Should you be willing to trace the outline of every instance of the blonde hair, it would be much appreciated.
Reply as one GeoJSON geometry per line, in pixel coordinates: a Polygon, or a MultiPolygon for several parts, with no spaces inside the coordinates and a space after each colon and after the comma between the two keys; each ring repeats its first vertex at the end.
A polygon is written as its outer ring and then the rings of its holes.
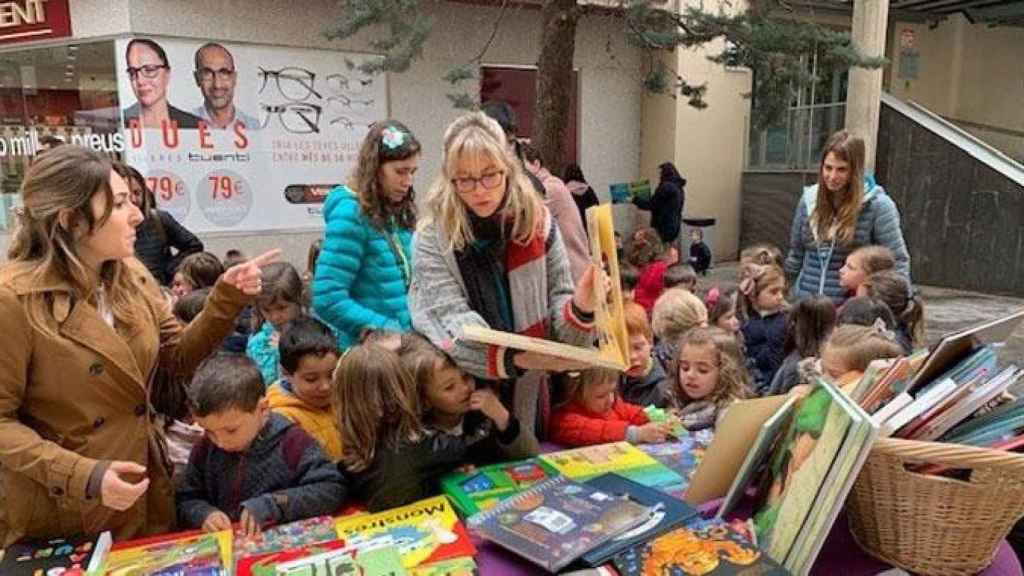
{"type": "Polygon", "coordinates": [[[334,372],[332,406],[337,426],[343,440],[343,455],[341,461],[349,472],[358,472],[370,466],[380,445],[396,450],[400,443],[418,441],[423,433],[420,418],[420,404],[415,382],[403,368],[396,353],[374,344],[361,344],[353,347],[343,354],[334,372]]]}
{"type": "Polygon", "coordinates": [[[885,329],[880,321],[875,326],[843,325],[836,327],[822,348],[822,354],[829,350],[841,356],[844,365],[848,371],[865,371],[872,360],[878,359],[895,358],[903,355],[903,350],[891,332],[885,329]]]}
{"type": "Polygon", "coordinates": [[[856,257],[860,259],[862,268],[865,275],[869,275],[882,271],[894,269],[896,264],[894,256],[891,250],[885,246],[877,245],[868,245],[855,250],[848,256],[851,258],[856,257]]]}
{"type": "Polygon", "coordinates": [[[588,388],[611,381],[618,381],[620,374],[618,371],[606,368],[590,368],[581,372],[575,376],[568,379],[568,383],[566,388],[565,401],[566,404],[574,402],[582,403],[584,394],[588,388]]]}
{"type": "Polygon", "coordinates": [[[767,243],[759,243],[741,250],[740,261],[741,265],[746,264],[755,264],[763,266],[775,265],[779,267],[783,267],[783,256],[782,252],[777,246],[767,243]]]}
{"type": "MultiPolygon", "coordinates": [[[[23,207],[19,212],[18,223],[8,250],[8,259],[15,272],[12,276],[28,275],[33,284],[41,283],[47,276],[56,275],[69,284],[74,297],[85,300],[92,298],[98,286],[78,253],[77,231],[84,226],[86,234],[93,234],[108,221],[114,207],[114,198],[110,183],[113,169],[111,161],[99,153],[80,146],[60,146],[39,157],[28,170],[21,187],[23,207]],[[92,198],[100,193],[104,200],[103,212],[97,216],[92,212],[92,198]],[[68,218],[62,224],[60,216],[64,212],[68,218]]],[[[132,303],[141,289],[136,278],[122,260],[110,260],[102,264],[99,272],[100,284],[104,287],[106,300],[116,322],[132,326],[136,320],[132,303]]],[[[28,294],[25,304],[27,319],[33,328],[49,336],[57,336],[48,293],[28,294]]]]}
{"type": "Polygon", "coordinates": [[[543,201],[526,175],[520,162],[509,150],[504,132],[498,123],[481,112],[472,112],[457,118],[446,130],[443,141],[443,156],[441,173],[432,186],[428,201],[431,213],[429,217],[448,239],[450,249],[460,251],[473,242],[474,237],[466,205],[452,183],[458,168],[459,160],[465,157],[486,156],[499,163],[505,172],[505,195],[502,209],[505,220],[511,223],[511,239],[520,244],[527,244],[533,241],[538,233],[547,233],[541,229],[544,212],[543,201]]]}
{"type": "Polygon", "coordinates": [[[673,288],[665,291],[655,302],[652,314],[652,322],[655,335],[660,339],[675,343],[683,334],[708,322],[708,312],[703,302],[689,291],[681,288],[673,288]]]}
{"type": "Polygon", "coordinates": [[[677,408],[681,408],[691,401],[683,389],[679,380],[679,366],[682,354],[686,346],[710,346],[715,349],[719,375],[718,384],[707,398],[720,408],[724,408],[734,401],[749,397],[751,378],[745,366],[744,354],[737,339],[723,329],[711,327],[707,328],[700,327],[690,331],[681,338],[676,355],[671,364],[669,377],[671,401],[677,408]]]}
{"type": "Polygon", "coordinates": [[[809,223],[819,240],[832,239],[834,229],[835,239],[839,244],[848,244],[853,241],[864,195],[865,144],[863,139],[843,130],[832,135],[823,149],[819,169],[815,210],[810,216],[809,223]],[[834,207],[823,175],[825,161],[829,154],[834,154],[839,160],[849,163],[849,179],[846,190],[840,193],[841,204],[838,208],[834,207]]]}
{"type": "Polygon", "coordinates": [[[451,358],[435,346],[426,338],[418,333],[408,332],[401,334],[399,338],[398,356],[403,369],[411,376],[415,383],[422,410],[428,410],[427,401],[427,390],[433,383],[435,379],[435,374],[439,364],[444,367],[458,367],[451,358]]]}

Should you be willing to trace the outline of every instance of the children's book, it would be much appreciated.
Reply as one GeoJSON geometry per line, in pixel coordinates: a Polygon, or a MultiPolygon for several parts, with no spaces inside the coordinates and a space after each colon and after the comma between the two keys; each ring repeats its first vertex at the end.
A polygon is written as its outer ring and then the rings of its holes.
{"type": "Polygon", "coordinates": [[[538,482],[557,475],[557,471],[538,457],[514,462],[499,463],[480,467],[469,473],[457,472],[449,474],[442,478],[441,487],[461,515],[466,518],[482,510],[489,509],[502,500],[518,493],[538,482]]]}
{"type": "Polygon", "coordinates": [[[582,556],[583,563],[592,567],[601,565],[613,559],[616,554],[635,545],[652,539],[698,516],[697,510],[681,501],[658,490],[644,486],[614,473],[599,476],[584,482],[588,486],[619,497],[628,499],[650,509],[652,514],[647,521],[617,536],[603,545],[588,552],[582,556]]]}
{"type": "Polygon", "coordinates": [[[739,401],[732,403],[718,422],[713,440],[708,447],[698,468],[691,478],[684,499],[692,505],[697,506],[711,500],[724,497],[732,485],[751,447],[755,441],[764,423],[779,411],[787,400],[787,396],[780,395],[739,401]]]}
{"type": "Polygon", "coordinates": [[[649,180],[642,180],[628,183],[616,183],[610,185],[610,195],[613,204],[630,203],[635,199],[639,199],[643,201],[649,200],[652,195],[652,187],[649,180]]]}
{"type": "Polygon", "coordinates": [[[397,546],[404,567],[408,570],[427,564],[458,557],[473,556],[476,551],[465,528],[458,518],[447,497],[441,495],[396,508],[381,512],[337,519],[336,526],[339,537],[344,539],[348,547],[362,549],[393,545],[397,546]]]}
{"type": "Polygon", "coordinates": [[[173,576],[183,574],[201,576],[218,576],[224,573],[227,568],[223,561],[224,555],[225,537],[230,540],[230,532],[224,530],[224,533],[197,535],[178,540],[167,540],[134,548],[130,548],[113,551],[102,569],[105,576],[173,576]]]}
{"type": "MultiPolygon", "coordinates": [[[[628,340],[623,311],[623,301],[611,206],[599,205],[587,209],[587,223],[591,246],[591,260],[604,269],[610,281],[611,290],[607,300],[599,298],[595,310],[595,329],[598,344],[597,348],[571,345],[546,339],[500,331],[478,325],[463,326],[461,339],[524,351],[531,351],[566,359],[580,361],[596,367],[603,367],[622,371],[628,367],[628,340]]],[[[595,283],[595,291],[600,289],[599,283],[595,283]]]]}
{"type": "Polygon", "coordinates": [[[832,394],[832,400],[850,413],[852,423],[848,434],[821,487],[810,512],[784,564],[786,568],[797,574],[809,573],[854,483],[870,452],[872,446],[879,433],[879,427],[863,409],[843,393],[830,387],[827,382],[822,381],[818,383],[832,394]]]}
{"type": "Polygon", "coordinates": [[[695,519],[687,524],[653,540],[631,548],[615,557],[614,564],[621,576],[735,576],[750,574],[772,576],[790,574],[728,524],[720,519],[695,519]]]}
{"type": "Polygon", "coordinates": [[[345,575],[360,576],[404,576],[408,574],[401,564],[401,560],[396,548],[391,545],[379,548],[364,550],[355,550],[344,548],[325,552],[275,565],[270,576],[341,576],[345,575]]]}
{"type": "Polygon", "coordinates": [[[409,570],[409,576],[480,576],[478,567],[472,557],[459,557],[428,564],[423,564],[409,570]]]}
{"type": "Polygon", "coordinates": [[[470,518],[468,524],[473,532],[511,551],[552,572],[556,572],[581,556],[649,519],[651,512],[649,508],[559,475],[538,484],[528,490],[470,518]]]}
{"type": "Polygon", "coordinates": [[[914,376],[909,388],[911,393],[916,393],[918,389],[933,381],[978,346],[984,344],[1002,344],[1009,338],[1024,319],[1024,310],[1019,310],[1013,314],[957,332],[945,335],[933,349],[920,369],[914,376]]]}
{"type": "Polygon", "coordinates": [[[773,452],[769,464],[764,502],[758,507],[754,517],[758,542],[774,560],[784,564],[812,508],[854,420],[849,409],[834,398],[840,393],[831,383],[820,379],[813,391],[799,402],[783,438],[773,452]]]}
{"type": "Polygon", "coordinates": [[[865,397],[867,393],[874,389],[875,384],[890,370],[895,363],[894,359],[878,359],[870,362],[867,368],[856,385],[850,393],[850,397],[855,401],[860,401],[865,397]]]}
{"type": "Polygon", "coordinates": [[[757,472],[761,470],[791,418],[794,406],[797,400],[795,396],[790,396],[777,412],[764,423],[741,466],[739,471],[717,513],[717,518],[724,518],[732,511],[742,498],[747,488],[757,472]]]}
{"type": "Polygon", "coordinates": [[[644,452],[677,474],[681,480],[678,484],[658,486],[658,488],[678,498],[682,499],[689,485],[690,479],[704,458],[707,444],[699,435],[687,434],[677,440],[654,444],[641,444],[636,447],[644,452]]]}
{"type": "Polygon", "coordinates": [[[543,454],[540,458],[560,473],[572,479],[582,481],[605,473],[614,472],[646,486],[667,489],[680,486],[684,481],[681,476],[637,447],[627,442],[617,442],[543,454]]]}
{"type": "MultiPolygon", "coordinates": [[[[76,538],[27,539],[9,546],[4,552],[0,568],[0,574],[7,576],[28,576],[56,574],[78,574],[84,576],[90,567],[90,562],[100,545],[97,538],[81,536],[76,538]]],[[[109,547],[110,534],[106,531],[100,538],[106,538],[109,547]]]]}
{"type": "Polygon", "coordinates": [[[255,536],[247,537],[237,534],[234,539],[233,554],[236,563],[235,572],[236,576],[250,576],[249,566],[258,563],[269,555],[313,545],[338,540],[338,534],[335,529],[334,519],[328,516],[321,516],[276,526],[263,531],[255,536]]]}
{"type": "Polygon", "coordinates": [[[345,549],[345,544],[343,540],[332,540],[324,542],[300,546],[267,553],[250,555],[240,558],[235,570],[238,576],[246,575],[257,576],[277,576],[278,567],[288,564],[299,563],[307,559],[318,557],[330,552],[345,549]]]}
{"type": "Polygon", "coordinates": [[[975,388],[967,397],[951,408],[923,426],[916,436],[917,439],[928,441],[934,440],[942,436],[951,429],[967,419],[971,415],[1004,392],[1009,387],[1014,385],[1024,373],[1015,366],[1009,366],[990,380],[975,388]]]}

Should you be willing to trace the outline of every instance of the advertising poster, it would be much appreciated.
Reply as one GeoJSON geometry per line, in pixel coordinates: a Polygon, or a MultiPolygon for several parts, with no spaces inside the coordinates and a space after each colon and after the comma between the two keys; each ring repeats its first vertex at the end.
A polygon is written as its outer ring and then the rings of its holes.
{"type": "Polygon", "coordinates": [[[194,232],[250,231],[322,228],[321,206],[329,189],[346,181],[357,160],[359,147],[372,122],[387,118],[387,89],[384,75],[366,76],[356,68],[367,59],[378,56],[329,51],[149,37],[117,40],[118,83],[126,161],[144,174],[157,199],[157,204],[194,232]]]}

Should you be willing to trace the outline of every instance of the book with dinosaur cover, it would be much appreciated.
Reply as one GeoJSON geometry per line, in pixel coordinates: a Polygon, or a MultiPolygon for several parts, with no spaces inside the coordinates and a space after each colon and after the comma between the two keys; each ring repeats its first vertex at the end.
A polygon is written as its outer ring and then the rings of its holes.
{"type": "MultiPolygon", "coordinates": [[[[591,246],[591,260],[608,274],[611,288],[607,299],[599,298],[594,312],[598,345],[597,349],[567,344],[546,339],[499,331],[478,325],[464,326],[461,338],[471,341],[525,351],[531,351],[562,358],[585,362],[589,365],[623,371],[628,367],[628,338],[624,320],[622,295],[611,205],[599,205],[587,209],[587,223],[591,246]]],[[[600,290],[600,283],[595,283],[595,291],[600,290]]]]}
{"type": "Polygon", "coordinates": [[[625,532],[582,556],[582,561],[589,566],[599,566],[611,560],[619,552],[643,542],[648,541],[698,516],[697,510],[682,501],[659,490],[647,487],[611,472],[585,481],[586,485],[618,497],[626,498],[650,509],[652,514],[647,521],[625,532]]]}
{"type": "Polygon", "coordinates": [[[615,557],[614,564],[621,576],[735,576],[750,574],[781,576],[789,573],[750,542],[728,524],[720,519],[696,519],[687,524],[653,540],[631,548],[615,557]]]}
{"type": "Polygon", "coordinates": [[[465,517],[490,508],[502,500],[518,493],[538,482],[557,475],[557,471],[548,464],[536,457],[525,460],[500,463],[479,467],[469,473],[457,472],[446,475],[441,482],[442,489],[459,512],[465,517]]]}
{"type": "Polygon", "coordinates": [[[649,508],[569,479],[562,475],[544,481],[488,510],[472,516],[468,521],[471,531],[511,551],[552,572],[556,572],[581,556],[647,520],[651,513],[649,508]]]}
{"type": "Polygon", "coordinates": [[[401,507],[372,514],[365,514],[337,519],[336,526],[339,537],[344,539],[348,548],[365,549],[395,544],[401,557],[403,566],[411,573],[419,566],[449,559],[474,555],[476,551],[464,526],[446,496],[440,495],[401,507]]]}

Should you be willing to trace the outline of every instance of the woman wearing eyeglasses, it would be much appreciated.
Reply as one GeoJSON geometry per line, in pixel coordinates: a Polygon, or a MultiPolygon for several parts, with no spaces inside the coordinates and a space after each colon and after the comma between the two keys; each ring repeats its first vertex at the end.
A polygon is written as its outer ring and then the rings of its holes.
{"type": "Polygon", "coordinates": [[[529,370],[562,371],[583,368],[581,364],[531,352],[521,352],[459,339],[465,326],[474,325],[585,346],[593,340],[594,266],[588,267],[574,293],[567,254],[556,223],[508,147],[500,124],[480,112],[459,117],[445,132],[441,175],[430,191],[428,217],[415,236],[413,281],[409,298],[414,327],[451,356],[462,370],[497,388],[504,404],[512,409],[526,431],[534,432],[540,386],[536,378],[513,382],[529,370]]]}
{"type": "Polygon", "coordinates": [[[170,105],[167,99],[167,90],[170,78],[170,67],[166,53],[160,45],[149,39],[133,39],[128,44],[126,51],[127,72],[137,103],[124,110],[125,121],[127,126],[134,120],[143,128],[169,128],[174,124],[180,129],[198,129],[200,119],[194,115],[170,105]]]}
{"type": "Polygon", "coordinates": [[[406,298],[411,279],[411,239],[416,220],[413,180],[420,160],[420,143],[406,126],[398,121],[390,120],[373,125],[361,145],[358,163],[348,185],[330,191],[323,210],[326,227],[312,287],[314,312],[338,332],[340,346],[347,348],[358,341],[365,330],[407,331],[412,328],[406,298]]]}

